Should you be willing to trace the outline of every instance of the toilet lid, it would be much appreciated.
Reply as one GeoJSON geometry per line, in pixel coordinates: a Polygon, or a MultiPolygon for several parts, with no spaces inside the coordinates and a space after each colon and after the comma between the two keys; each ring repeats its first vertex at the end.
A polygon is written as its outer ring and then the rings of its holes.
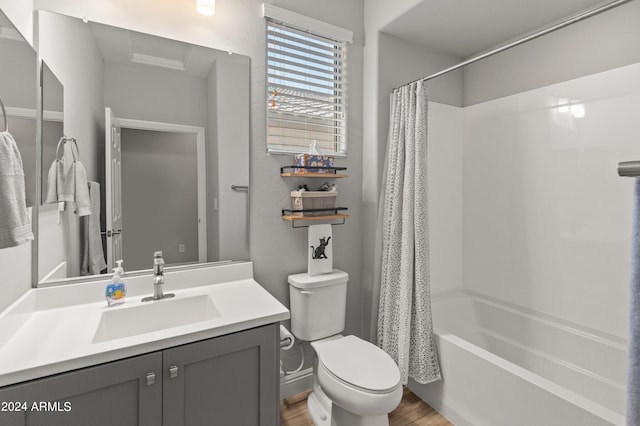
{"type": "Polygon", "coordinates": [[[347,336],[342,338],[314,344],[315,349],[319,360],[327,370],[340,379],[354,386],[373,391],[385,391],[396,387],[400,380],[400,374],[397,365],[388,354],[376,346],[355,336],[347,336]]]}

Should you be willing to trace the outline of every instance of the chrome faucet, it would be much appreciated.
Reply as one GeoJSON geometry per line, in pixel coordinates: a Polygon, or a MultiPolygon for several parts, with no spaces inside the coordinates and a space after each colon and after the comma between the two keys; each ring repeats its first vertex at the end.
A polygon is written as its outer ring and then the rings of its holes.
{"type": "Polygon", "coordinates": [[[155,251],[154,254],[154,265],[153,269],[154,275],[154,291],[153,300],[159,300],[163,298],[163,291],[164,279],[163,270],[165,262],[163,258],[162,251],[155,251]]]}
{"type": "Polygon", "coordinates": [[[153,269],[154,279],[153,283],[154,285],[154,293],[152,297],[146,297],[141,300],[144,302],[154,300],[154,301],[172,297],[175,295],[172,293],[163,294],[164,278],[163,270],[165,262],[164,262],[162,251],[155,251],[154,254],[154,265],[153,269]]]}

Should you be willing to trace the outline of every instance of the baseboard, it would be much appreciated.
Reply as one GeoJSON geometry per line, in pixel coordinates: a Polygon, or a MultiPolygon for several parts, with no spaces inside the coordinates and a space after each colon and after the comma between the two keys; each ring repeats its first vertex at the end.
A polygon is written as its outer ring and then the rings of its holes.
{"type": "Polygon", "coordinates": [[[299,393],[312,389],[313,381],[312,379],[313,375],[313,368],[308,368],[298,372],[288,374],[280,378],[280,399],[288,398],[299,393]]]}

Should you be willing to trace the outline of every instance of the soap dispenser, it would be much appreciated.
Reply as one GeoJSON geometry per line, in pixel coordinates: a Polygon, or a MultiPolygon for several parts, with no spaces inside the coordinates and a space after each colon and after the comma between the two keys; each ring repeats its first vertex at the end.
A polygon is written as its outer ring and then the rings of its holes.
{"type": "Polygon", "coordinates": [[[121,276],[124,272],[122,265],[122,260],[116,261],[117,265],[113,270],[114,274],[110,282],[106,287],[105,291],[105,295],[107,300],[108,306],[113,306],[118,305],[124,303],[125,299],[126,291],[126,286],[122,280],[121,276]]]}
{"type": "Polygon", "coordinates": [[[119,259],[121,260],[116,260],[116,269],[118,269],[118,273],[120,276],[121,278],[124,274],[124,270],[122,266],[123,260],[119,259]]]}

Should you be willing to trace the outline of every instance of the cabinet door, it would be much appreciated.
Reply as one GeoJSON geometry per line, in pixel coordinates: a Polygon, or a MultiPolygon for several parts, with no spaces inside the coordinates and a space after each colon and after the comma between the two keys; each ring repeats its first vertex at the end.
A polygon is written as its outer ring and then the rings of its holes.
{"type": "Polygon", "coordinates": [[[0,399],[9,411],[0,411],[0,424],[4,426],[88,426],[138,426],[156,426],[161,424],[162,377],[162,353],[155,353],[75,371],[0,389],[0,399]],[[155,383],[146,379],[149,373],[155,374],[155,383]],[[22,410],[18,411],[15,403],[21,404],[22,410]]]}
{"type": "Polygon", "coordinates": [[[245,426],[260,425],[277,425],[279,421],[279,400],[277,330],[276,325],[272,324],[216,338],[166,350],[163,354],[164,381],[163,408],[164,426],[241,425],[245,426]]]}

